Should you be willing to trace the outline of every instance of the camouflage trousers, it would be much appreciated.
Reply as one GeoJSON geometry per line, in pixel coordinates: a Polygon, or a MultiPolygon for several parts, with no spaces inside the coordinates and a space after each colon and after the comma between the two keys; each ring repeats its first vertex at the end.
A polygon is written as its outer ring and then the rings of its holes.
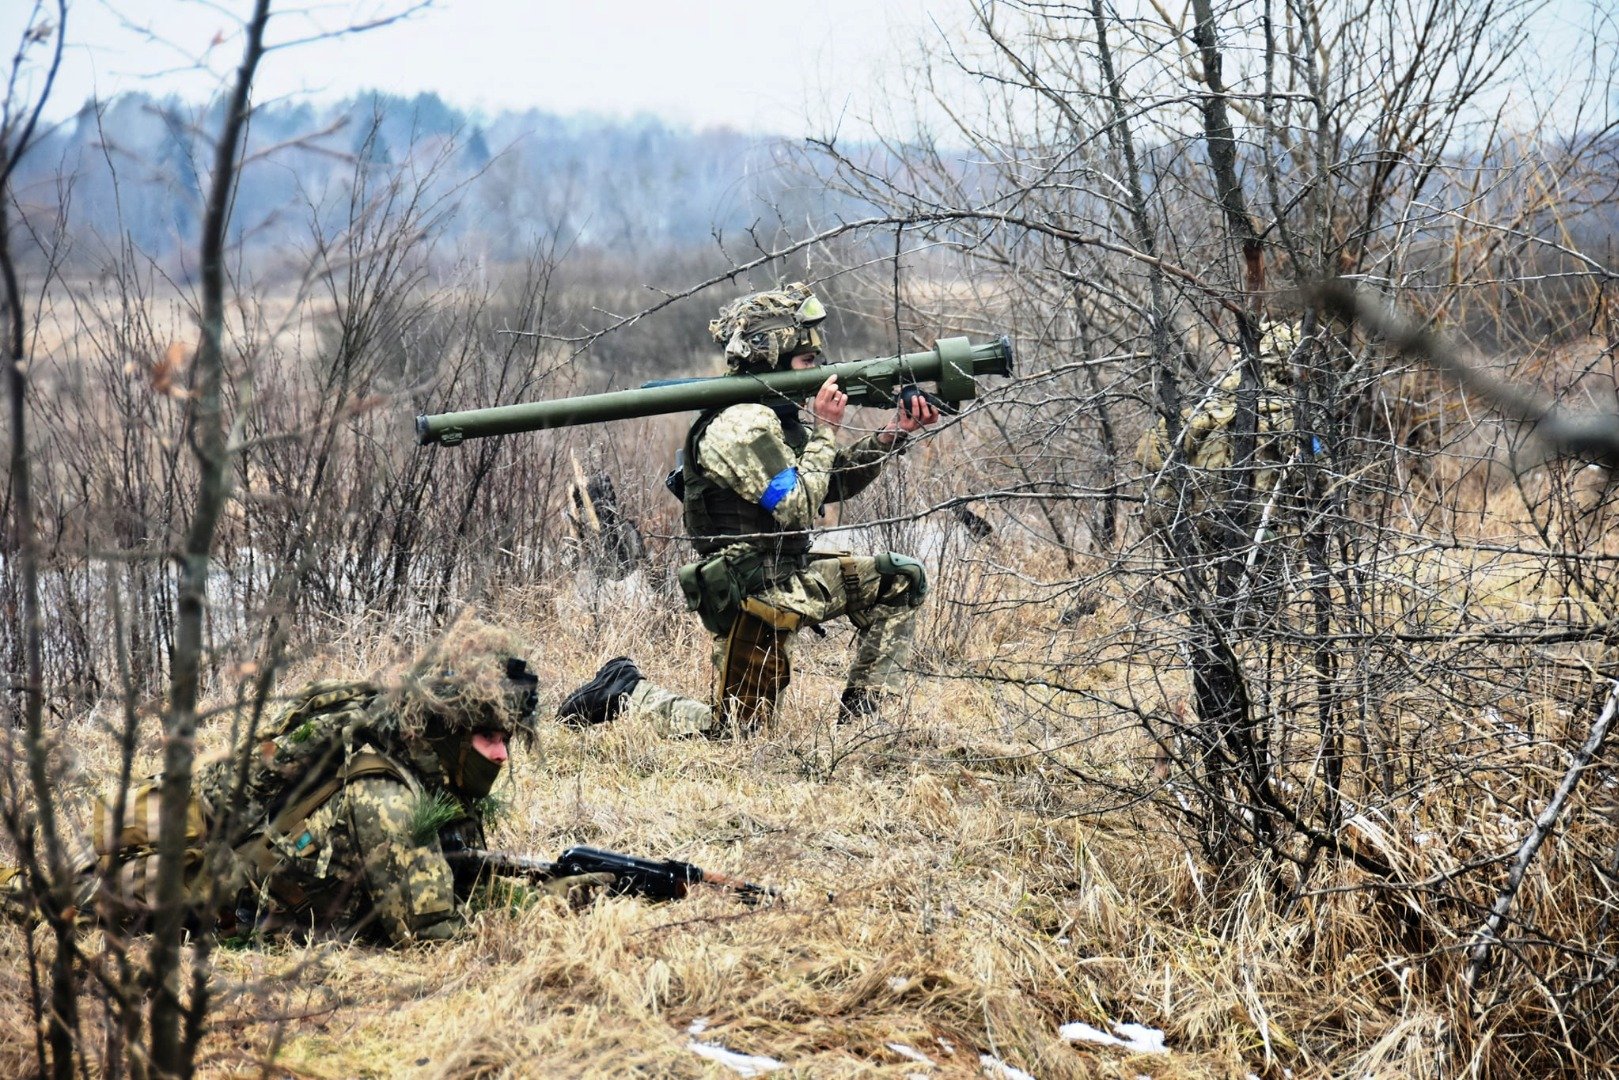
{"type": "MultiPolygon", "coordinates": [[[[905,663],[909,658],[918,608],[911,606],[910,583],[905,577],[883,579],[872,556],[816,557],[804,569],[754,597],[770,607],[799,616],[799,626],[816,625],[847,615],[856,626],[855,653],[846,677],[846,687],[896,692],[901,688],[905,663]]],[[[725,710],[719,707],[722,688],[718,685],[728,649],[728,637],[715,636],[711,653],[714,673],[709,702],[699,701],[644,680],[626,697],[626,714],[645,717],[664,737],[723,734],[731,726],[725,710]]],[[[781,634],[783,667],[789,667],[796,629],[781,634]]],[[[778,690],[787,684],[784,671],[778,690]]]]}

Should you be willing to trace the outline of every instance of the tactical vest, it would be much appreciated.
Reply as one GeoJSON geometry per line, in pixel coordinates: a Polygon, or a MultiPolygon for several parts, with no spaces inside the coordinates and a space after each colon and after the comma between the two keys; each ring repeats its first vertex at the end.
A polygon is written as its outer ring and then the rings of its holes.
{"type": "MultiPolygon", "coordinates": [[[[747,541],[773,561],[795,561],[810,550],[810,533],[806,531],[783,532],[771,513],[708,476],[698,465],[698,444],[711,423],[725,410],[718,408],[703,412],[691,427],[684,445],[682,471],[684,486],[684,526],[698,553],[709,556],[735,543],[734,537],[761,534],[747,541]]],[[[796,411],[789,417],[781,410],[784,440],[795,455],[801,454],[809,440],[809,430],[797,419],[796,411]]]]}

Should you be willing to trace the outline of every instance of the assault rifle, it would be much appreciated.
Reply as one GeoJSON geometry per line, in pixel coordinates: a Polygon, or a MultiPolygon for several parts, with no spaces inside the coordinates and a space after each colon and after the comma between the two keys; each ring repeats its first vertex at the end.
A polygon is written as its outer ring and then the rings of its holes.
{"type": "Polygon", "coordinates": [[[734,893],[745,903],[752,904],[779,896],[777,890],[711,871],[678,860],[656,860],[585,846],[569,847],[555,862],[522,855],[466,848],[444,852],[455,870],[521,878],[537,883],[585,874],[608,873],[615,877],[608,890],[611,895],[628,895],[659,902],[685,898],[691,885],[712,885],[734,893]]]}
{"type": "Polygon", "coordinates": [[[828,376],[835,375],[850,405],[891,408],[919,393],[948,410],[977,396],[976,378],[987,375],[1011,376],[1014,350],[1007,336],[975,345],[964,337],[940,338],[933,350],[825,365],[814,369],[650,382],[637,389],[432,415],[419,415],[415,421],[418,443],[452,446],[466,439],[723,407],[748,402],[773,404],[811,399],[828,376]],[[936,394],[923,391],[918,383],[934,383],[936,394]]]}

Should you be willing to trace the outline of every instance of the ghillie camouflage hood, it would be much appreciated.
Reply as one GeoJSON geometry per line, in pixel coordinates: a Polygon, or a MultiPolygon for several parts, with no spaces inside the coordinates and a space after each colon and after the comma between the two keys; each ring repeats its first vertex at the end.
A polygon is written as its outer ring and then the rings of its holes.
{"type": "Polygon", "coordinates": [[[537,681],[523,659],[528,650],[513,632],[475,619],[461,619],[407,668],[387,693],[380,723],[408,741],[495,728],[520,741],[531,742],[534,736],[537,681]]]}

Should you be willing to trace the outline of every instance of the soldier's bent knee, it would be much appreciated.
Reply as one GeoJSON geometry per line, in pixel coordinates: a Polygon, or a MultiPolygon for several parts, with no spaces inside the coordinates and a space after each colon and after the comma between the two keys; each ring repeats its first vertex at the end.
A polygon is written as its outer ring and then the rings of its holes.
{"type": "Polygon", "coordinates": [[[922,603],[929,588],[925,567],[921,562],[905,554],[893,552],[884,552],[875,555],[875,566],[880,578],[877,603],[895,605],[901,603],[914,608],[922,603]]]}

